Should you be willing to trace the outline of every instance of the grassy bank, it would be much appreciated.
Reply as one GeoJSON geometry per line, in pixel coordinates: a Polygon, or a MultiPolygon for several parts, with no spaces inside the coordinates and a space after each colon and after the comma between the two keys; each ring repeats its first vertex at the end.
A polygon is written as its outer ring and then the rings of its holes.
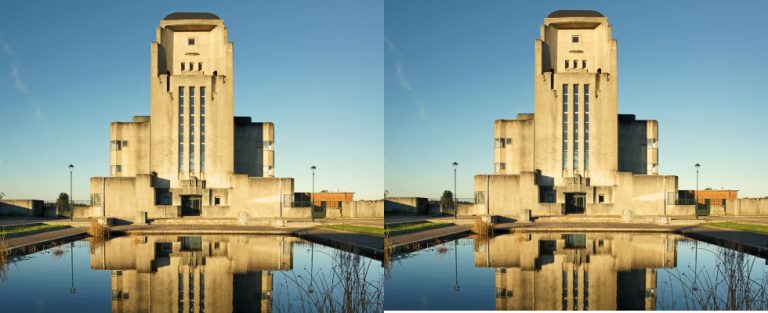
{"type": "Polygon", "coordinates": [[[52,230],[68,228],[71,226],[65,225],[52,225],[40,223],[35,224],[21,225],[6,226],[0,227],[0,236],[12,236],[14,237],[23,235],[27,233],[38,232],[52,230]]]}
{"type": "Polygon", "coordinates": [[[442,227],[451,226],[456,225],[453,223],[429,222],[422,222],[424,223],[409,224],[398,226],[387,228],[385,232],[391,233],[396,232],[416,230],[423,230],[442,227]]]}
{"type": "Polygon", "coordinates": [[[384,237],[384,229],[375,227],[363,226],[343,224],[339,224],[335,225],[323,225],[319,228],[327,229],[343,231],[352,232],[379,237],[384,237]]]}
{"type": "Polygon", "coordinates": [[[708,223],[703,225],[709,226],[728,229],[744,231],[752,232],[757,233],[768,235],[768,226],[764,225],[746,224],[731,222],[719,222],[715,223],[708,223]]]}

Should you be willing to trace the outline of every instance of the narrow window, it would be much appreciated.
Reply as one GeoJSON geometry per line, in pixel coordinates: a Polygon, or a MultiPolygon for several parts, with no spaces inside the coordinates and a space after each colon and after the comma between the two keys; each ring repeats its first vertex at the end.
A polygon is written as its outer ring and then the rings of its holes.
{"type": "Polygon", "coordinates": [[[579,124],[578,118],[579,106],[579,101],[578,103],[579,95],[579,85],[574,83],[573,88],[573,115],[574,119],[573,126],[573,168],[578,169],[578,152],[579,124]]]}
{"type": "Polygon", "coordinates": [[[192,142],[190,142],[189,147],[189,170],[190,172],[194,172],[195,171],[194,162],[194,143],[192,142]]]}
{"type": "MultiPolygon", "coordinates": [[[[598,198],[599,198],[599,203],[603,203],[605,202],[605,198],[604,195],[600,194],[598,198]]],[[[602,242],[600,244],[602,247],[602,242]]]]}
{"type": "Polygon", "coordinates": [[[578,68],[578,60],[573,60],[573,64],[574,62],[573,66],[574,68],[578,68]]]}
{"type": "Polygon", "coordinates": [[[590,119],[590,110],[589,106],[590,92],[589,84],[584,84],[584,147],[585,145],[584,152],[584,169],[587,170],[589,169],[589,141],[590,119]]]}
{"type": "Polygon", "coordinates": [[[194,70],[194,62],[189,62],[189,70],[192,71],[194,70]]]}
{"type": "Polygon", "coordinates": [[[185,87],[179,87],[178,90],[178,106],[179,110],[178,123],[178,159],[178,171],[183,173],[183,169],[184,143],[184,107],[184,91],[185,87]]]}
{"type": "Polygon", "coordinates": [[[198,71],[202,71],[202,62],[199,62],[198,65],[198,71]]]}
{"type": "Polygon", "coordinates": [[[185,69],[186,63],[182,62],[181,65],[181,71],[185,71],[185,69]]]}
{"type": "Polygon", "coordinates": [[[586,60],[582,60],[582,68],[586,68],[587,66],[587,62],[586,60]]]}
{"type": "MultiPolygon", "coordinates": [[[[568,69],[569,67],[569,60],[565,60],[565,68],[568,69]]],[[[183,67],[182,65],[182,69],[183,71],[183,67]]]]}
{"type": "Polygon", "coordinates": [[[567,169],[568,144],[568,85],[563,83],[562,87],[563,115],[563,124],[562,131],[563,142],[562,149],[563,147],[562,167],[563,169],[567,169]]]}

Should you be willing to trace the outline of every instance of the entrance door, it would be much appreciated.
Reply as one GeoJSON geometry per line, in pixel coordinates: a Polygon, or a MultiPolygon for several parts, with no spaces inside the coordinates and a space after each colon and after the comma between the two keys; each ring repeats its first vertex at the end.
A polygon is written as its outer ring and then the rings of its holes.
{"type": "Polygon", "coordinates": [[[319,206],[313,206],[312,215],[313,218],[325,218],[326,208],[327,202],[325,201],[321,201],[321,205],[319,206]]]}
{"type": "Polygon", "coordinates": [[[181,198],[182,202],[181,211],[182,216],[200,216],[201,214],[202,196],[194,195],[187,196],[182,196],[181,198]]]}
{"type": "Polygon", "coordinates": [[[711,203],[711,199],[705,199],[705,203],[703,204],[697,203],[696,208],[697,206],[697,215],[700,216],[709,216],[711,203]]]}
{"type": "Polygon", "coordinates": [[[585,213],[586,201],[586,193],[566,193],[565,198],[566,202],[565,211],[566,214],[581,214],[585,213]]]}

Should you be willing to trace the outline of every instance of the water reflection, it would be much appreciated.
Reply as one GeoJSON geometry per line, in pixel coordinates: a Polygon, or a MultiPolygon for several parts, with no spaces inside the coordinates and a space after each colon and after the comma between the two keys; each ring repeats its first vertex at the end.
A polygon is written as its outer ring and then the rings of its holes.
{"type": "Polygon", "coordinates": [[[653,310],[687,309],[701,310],[724,309],[768,310],[768,264],[766,260],[742,253],[737,250],[696,241],[679,235],[667,233],[566,233],[544,232],[507,234],[484,240],[465,238],[412,253],[394,256],[390,276],[385,285],[387,292],[386,309],[477,310],[653,310]]]}
{"type": "Polygon", "coordinates": [[[175,236],[136,236],[116,238],[99,244],[92,242],[90,260],[92,270],[110,270],[111,305],[113,312],[252,312],[315,311],[326,308],[354,307],[363,312],[375,311],[383,305],[383,292],[375,285],[381,281],[381,268],[379,263],[353,254],[309,243],[293,237],[269,236],[175,236]],[[336,281],[338,273],[345,273],[348,281],[336,281]],[[352,286],[357,292],[350,296],[346,291],[352,286]],[[295,264],[294,253],[302,256],[295,264]],[[370,273],[357,271],[373,267],[370,273]],[[364,292],[360,292],[360,283],[364,292]]]}
{"type": "Polygon", "coordinates": [[[530,234],[514,234],[499,236],[476,245],[475,266],[495,268],[494,281],[496,292],[496,309],[503,310],[655,310],[655,288],[657,281],[656,268],[671,268],[676,266],[676,255],[675,242],[683,237],[669,234],[579,234],[534,233],[530,234]]]}

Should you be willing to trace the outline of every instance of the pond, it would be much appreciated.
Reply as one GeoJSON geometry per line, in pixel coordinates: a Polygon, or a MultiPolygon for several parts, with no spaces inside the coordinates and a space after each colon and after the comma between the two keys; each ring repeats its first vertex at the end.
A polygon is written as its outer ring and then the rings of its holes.
{"type": "Polygon", "coordinates": [[[24,256],[11,258],[0,274],[0,301],[3,312],[285,312],[337,311],[347,309],[362,312],[381,312],[383,305],[383,269],[380,261],[287,236],[221,236],[217,235],[189,236],[153,236],[120,237],[102,241],[92,239],[73,242],[24,256]]]}
{"type": "Polygon", "coordinates": [[[456,240],[415,252],[395,256],[390,264],[384,286],[386,291],[385,310],[621,310],[702,310],[725,309],[768,310],[768,266],[765,259],[673,234],[651,233],[513,233],[482,240],[470,238],[456,240]]]}

